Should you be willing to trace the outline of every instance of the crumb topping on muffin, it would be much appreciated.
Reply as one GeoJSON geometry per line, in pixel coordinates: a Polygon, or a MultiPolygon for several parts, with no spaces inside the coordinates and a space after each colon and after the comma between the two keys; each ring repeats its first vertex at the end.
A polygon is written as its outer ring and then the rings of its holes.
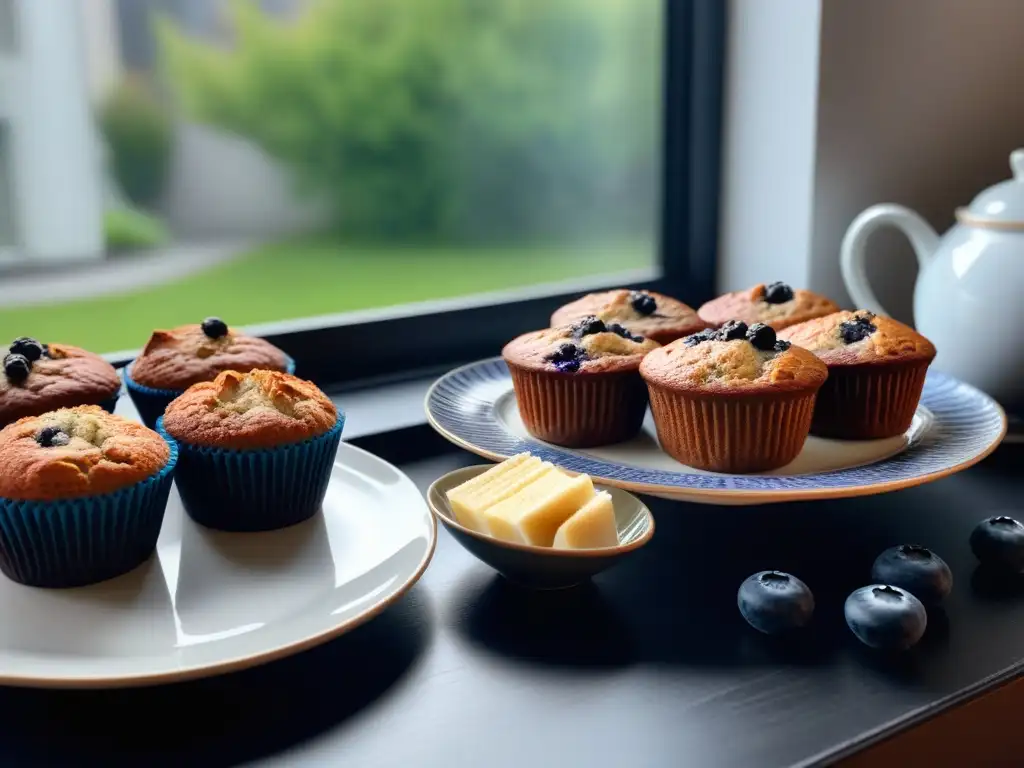
{"type": "Polygon", "coordinates": [[[87,496],[109,493],[143,480],[157,473],[168,462],[170,450],[165,440],[156,433],[140,424],[108,413],[98,406],[79,406],[21,419],[0,431],[0,465],[5,469],[0,475],[0,497],[23,500],[38,500],[87,496]]]}
{"type": "Polygon", "coordinates": [[[633,332],[657,340],[659,334],[671,333],[673,339],[678,334],[686,334],[705,327],[695,310],[680,301],[656,292],[619,289],[611,291],[589,294],[556,310],[551,319],[552,327],[558,327],[575,323],[587,317],[596,317],[604,322],[621,324],[633,332]]]}
{"type": "Polygon", "coordinates": [[[766,324],[756,324],[749,327],[741,321],[729,321],[721,329],[704,331],[679,340],[652,352],[641,362],[640,373],[650,382],[676,388],[714,391],[743,391],[755,388],[809,389],[819,387],[827,377],[827,367],[811,353],[776,339],[775,332],[766,324]]]}
{"type": "Polygon", "coordinates": [[[909,327],[891,318],[877,315],[865,310],[851,311],[844,310],[787,328],[781,335],[793,343],[812,351],[828,364],[835,365],[854,364],[875,361],[911,360],[930,359],[935,356],[935,347],[929,340],[909,327]]]}
{"type": "Polygon", "coordinates": [[[659,346],[657,342],[634,334],[619,323],[608,323],[595,316],[588,316],[573,324],[526,334],[510,342],[503,351],[503,356],[524,367],[547,368],[563,373],[596,372],[638,364],[643,355],[659,346]]]}
{"type": "Polygon", "coordinates": [[[184,389],[196,383],[213,380],[220,372],[227,370],[246,371],[257,369],[284,371],[287,366],[287,358],[282,351],[263,339],[242,334],[230,328],[220,318],[208,318],[201,324],[187,325],[175,329],[154,331],[142,352],[132,365],[131,378],[138,384],[159,389],[184,389]]]}
{"type": "Polygon", "coordinates": [[[710,301],[700,307],[698,314],[705,321],[713,325],[719,325],[730,319],[737,319],[749,323],[764,323],[778,330],[793,324],[837,311],[839,306],[825,297],[802,289],[794,289],[783,281],[766,284],[758,284],[750,289],[728,293],[710,301]]]}
{"type": "Polygon", "coordinates": [[[230,449],[264,448],[302,441],[329,431],[337,423],[337,410],[332,401],[312,383],[279,371],[255,370],[247,372],[224,371],[214,381],[195,384],[170,404],[165,412],[163,426],[172,437],[191,444],[230,449]]]}

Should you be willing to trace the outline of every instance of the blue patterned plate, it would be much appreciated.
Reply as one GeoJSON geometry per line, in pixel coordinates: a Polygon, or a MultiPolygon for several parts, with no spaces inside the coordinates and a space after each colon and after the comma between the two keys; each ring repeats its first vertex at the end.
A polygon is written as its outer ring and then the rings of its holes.
{"type": "Polygon", "coordinates": [[[736,505],[867,495],[897,490],[932,481],[970,467],[993,451],[1005,435],[1007,422],[1000,405],[979,390],[942,373],[929,372],[917,415],[908,432],[897,438],[872,441],[842,441],[810,437],[796,460],[782,469],[759,475],[732,475],[708,472],[681,465],[661,451],[649,413],[642,434],[627,442],[596,449],[566,449],[537,440],[527,433],[518,415],[510,374],[502,359],[495,358],[460,367],[439,379],[426,395],[425,410],[431,425],[451,442],[496,462],[525,450],[572,472],[585,472],[601,482],[636,492],[700,503],[736,505]]]}

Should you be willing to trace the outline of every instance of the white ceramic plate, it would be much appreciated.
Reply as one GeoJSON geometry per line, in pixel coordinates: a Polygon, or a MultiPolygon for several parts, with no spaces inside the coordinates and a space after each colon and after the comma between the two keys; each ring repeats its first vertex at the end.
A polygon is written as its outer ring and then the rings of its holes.
{"type": "Polygon", "coordinates": [[[296,653],[340,635],[382,611],[417,581],[434,553],[437,524],[416,486],[398,469],[371,454],[342,443],[321,515],[296,526],[273,532],[233,534],[215,532],[196,525],[185,514],[173,488],[155,557],[127,575],[89,587],[65,590],[47,590],[21,586],[0,576],[0,684],[60,688],[114,687],[179,681],[237,670],[296,653]]]}
{"type": "Polygon", "coordinates": [[[526,450],[573,472],[584,472],[605,484],[675,500],[724,505],[742,505],[875,494],[927,483],[974,465],[996,448],[1006,432],[1006,416],[996,402],[975,388],[943,374],[930,371],[913,424],[905,434],[888,440],[844,441],[809,437],[800,455],[786,467],[763,474],[737,475],[709,472],[682,465],[660,450],[650,413],[640,435],[629,441],[601,448],[581,450],[562,448],[538,440],[527,433],[520,418],[508,369],[501,359],[490,359],[459,368],[440,378],[427,394],[425,406],[428,420],[443,436],[466,449],[497,461],[526,450]]]}

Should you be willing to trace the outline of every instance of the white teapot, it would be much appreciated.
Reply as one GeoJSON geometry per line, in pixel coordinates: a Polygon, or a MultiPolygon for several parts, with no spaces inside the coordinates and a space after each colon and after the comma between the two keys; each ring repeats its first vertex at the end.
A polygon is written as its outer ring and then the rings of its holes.
{"type": "Polygon", "coordinates": [[[865,210],[851,223],[841,246],[841,269],[846,286],[857,307],[887,315],[869,286],[864,265],[866,241],[872,232],[883,225],[894,225],[908,236],[920,265],[913,301],[916,328],[936,345],[938,353],[933,367],[979,387],[1007,406],[1024,405],[1024,149],[1016,149],[1009,158],[1014,178],[995,185],[979,193],[968,207],[956,210],[957,223],[941,238],[921,216],[902,206],[884,203],[865,210]]]}

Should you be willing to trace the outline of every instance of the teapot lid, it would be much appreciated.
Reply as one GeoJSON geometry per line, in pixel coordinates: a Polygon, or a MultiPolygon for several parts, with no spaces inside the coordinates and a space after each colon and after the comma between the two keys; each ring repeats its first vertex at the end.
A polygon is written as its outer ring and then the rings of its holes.
{"type": "Polygon", "coordinates": [[[958,209],[956,213],[958,221],[971,226],[1005,229],[1024,229],[1024,149],[1015,149],[1010,156],[1010,162],[1013,178],[996,184],[982,191],[976,196],[968,207],[958,209]]]}

